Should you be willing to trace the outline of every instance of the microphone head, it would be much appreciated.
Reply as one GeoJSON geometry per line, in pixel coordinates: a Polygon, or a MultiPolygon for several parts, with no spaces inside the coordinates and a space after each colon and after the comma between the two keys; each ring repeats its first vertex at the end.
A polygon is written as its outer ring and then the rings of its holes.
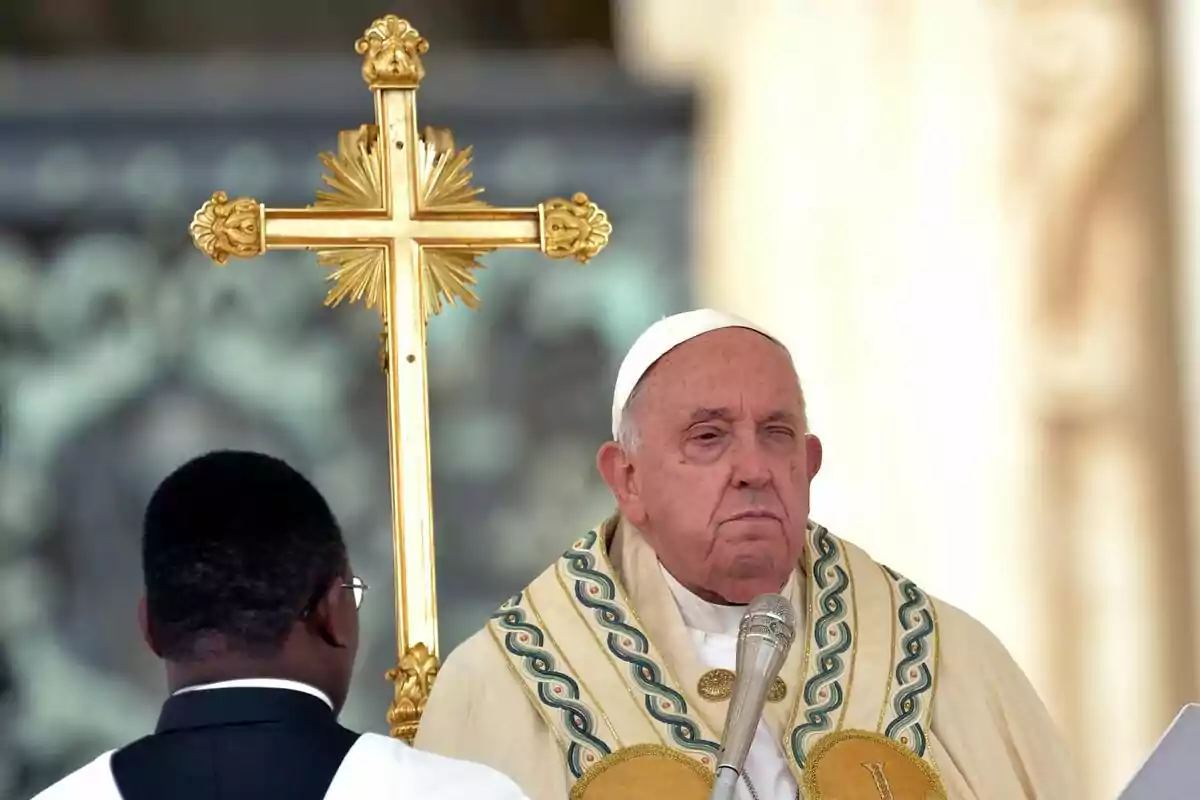
{"type": "Polygon", "coordinates": [[[764,594],[756,597],[750,604],[739,625],[738,643],[740,651],[747,639],[751,637],[763,639],[771,648],[780,650],[786,655],[795,637],[796,615],[791,603],[788,599],[779,594],[764,594]]]}

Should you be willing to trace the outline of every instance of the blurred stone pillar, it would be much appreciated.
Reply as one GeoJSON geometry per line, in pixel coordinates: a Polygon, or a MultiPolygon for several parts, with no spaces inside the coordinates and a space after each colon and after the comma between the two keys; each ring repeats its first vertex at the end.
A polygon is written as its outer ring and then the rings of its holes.
{"type": "Polygon", "coordinates": [[[776,328],[794,351],[808,391],[814,428],[827,443],[826,466],[814,490],[814,515],[990,625],[1010,647],[1064,727],[1087,776],[1089,797],[1115,796],[1193,686],[1193,644],[1185,471],[1159,86],[1151,3],[962,1],[735,4],[629,0],[621,6],[618,47],[626,63],[659,80],[691,81],[701,89],[696,218],[698,301],[744,313],[776,328]]]}
{"type": "Polygon", "coordinates": [[[1167,175],[1160,23],[1152,2],[1018,2],[1004,21],[1007,35],[1000,53],[1007,106],[1009,230],[1024,249],[1019,268],[1028,302],[1020,321],[1029,357],[1029,402],[1034,436],[1028,462],[1029,518],[1036,556],[1030,563],[1046,591],[1043,637],[1059,712],[1088,765],[1088,796],[1112,796],[1123,786],[1183,703],[1195,698],[1195,649],[1188,477],[1175,294],[1177,286],[1167,175]]]}

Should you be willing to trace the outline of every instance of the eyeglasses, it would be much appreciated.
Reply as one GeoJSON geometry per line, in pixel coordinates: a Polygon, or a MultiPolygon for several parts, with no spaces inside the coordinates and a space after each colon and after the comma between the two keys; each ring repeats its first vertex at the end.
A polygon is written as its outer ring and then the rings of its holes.
{"type": "Polygon", "coordinates": [[[341,588],[348,589],[352,591],[354,601],[356,609],[361,608],[366,592],[369,587],[359,576],[352,576],[350,582],[341,584],[341,588]]]}
{"type": "MultiPolygon", "coordinates": [[[[351,590],[356,610],[360,609],[366,593],[368,586],[359,576],[352,576],[349,582],[339,584],[339,588],[351,590]]],[[[313,611],[328,590],[328,584],[324,584],[318,588],[299,614],[301,618],[308,617],[313,611]]]]}

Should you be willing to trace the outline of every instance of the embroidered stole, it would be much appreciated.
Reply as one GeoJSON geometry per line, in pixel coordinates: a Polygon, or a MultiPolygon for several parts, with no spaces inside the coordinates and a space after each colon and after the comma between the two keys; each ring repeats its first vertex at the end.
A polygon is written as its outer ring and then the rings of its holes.
{"type": "MultiPolygon", "coordinates": [[[[715,768],[728,703],[702,700],[696,692],[697,679],[704,671],[649,546],[636,530],[613,519],[577,540],[555,564],[497,610],[487,627],[533,705],[561,743],[568,771],[577,782],[600,764],[649,747],[681,757],[710,772],[715,768]],[[634,609],[610,560],[609,546],[631,549],[619,563],[637,573],[638,608],[634,609]],[[639,611],[660,624],[643,625],[639,611]]],[[[930,766],[930,726],[938,663],[938,635],[934,605],[915,584],[811,522],[807,534],[805,581],[794,581],[793,600],[803,611],[804,636],[798,635],[780,675],[789,687],[785,701],[769,704],[763,715],[781,737],[781,744],[798,784],[813,747],[829,734],[851,730],[877,733],[930,766]]]]}

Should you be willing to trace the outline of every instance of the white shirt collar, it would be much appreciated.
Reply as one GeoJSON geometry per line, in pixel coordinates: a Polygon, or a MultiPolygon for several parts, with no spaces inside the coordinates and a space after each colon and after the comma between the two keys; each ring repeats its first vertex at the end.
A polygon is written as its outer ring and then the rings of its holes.
{"type": "Polygon", "coordinates": [[[254,679],[238,679],[185,687],[174,692],[172,696],[199,691],[232,688],[258,688],[281,689],[296,691],[311,695],[319,699],[333,710],[333,704],[329,697],[323,692],[307,684],[295,681],[280,679],[256,678],[254,679]]]}
{"type": "MultiPolygon", "coordinates": [[[[679,609],[684,622],[687,627],[712,634],[736,635],[747,605],[723,605],[711,603],[704,600],[682,585],[660,562],[659,567],[679,609]]],[[[794,573],[780,592],[785,596],[789,596],[794,579],[794,573]]]]}

